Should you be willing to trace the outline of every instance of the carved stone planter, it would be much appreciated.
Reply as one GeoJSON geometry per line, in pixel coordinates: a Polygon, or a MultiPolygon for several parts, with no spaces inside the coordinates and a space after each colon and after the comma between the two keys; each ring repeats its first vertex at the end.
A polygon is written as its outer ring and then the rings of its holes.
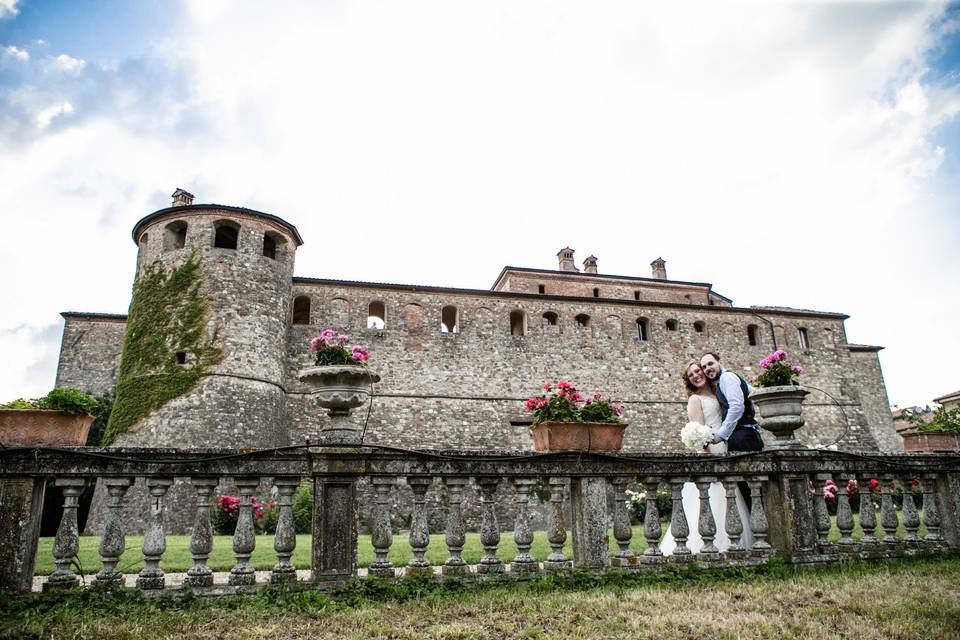
{"type": "Polygon", "coordinates": [[[768,449],[782,449],[799,448],[803,446],[794,436],[794,432],[802,427],[805,423],[802,417],[802,407],[805,396],[810,392],[799,386],[794,385],[779,386],[759,388],[752,391],[750,398],[759,412],[760,426],[765,430],[774,434],[775,440],[767,445],[768,449]]]}
{"type": "Polygon", "coordinates": [[[915,433],[907,433],[901,434],[904,446],[904,451],[909,452],[930,452],[953,451],[960,450],[960,434],[956,433],[942,432],[919,432],[915,433]]]}
{"type": "Polygon", "coordinates": [[[577,452],[598,451],[619,451],[622,447],[624,430],[628,427],[627,423],[620,424],[587,422],[541,422],[531,427],[530,431],[536,451],[551,452],[573,451],[577,452]]]}
{"type": "Polygon", "coordinates": [[[90,427],[95,418],[89,415],[68,413],[59,411],[23,409],[21,410],[0,410],[0,443],[9,446],[27,446],[34,445],[80,447],[85,445],[90,427]]]}
{"type": "Polygon", "coordinates": [[[301,371],[299,377],[301,381],[310,384],[315,390],[314,395],[320,405],[328,410],[328,415],[331,419],[328,425],[321,430],[320,436],[321,442],[331,444],[360,444],[361,432],[354,427],[349,417],[353,409],[362,405],[369,399],[372,384],[380,381],[380,376],[367,367],[347,365],[330,365],[309,368],[301,371]]]}

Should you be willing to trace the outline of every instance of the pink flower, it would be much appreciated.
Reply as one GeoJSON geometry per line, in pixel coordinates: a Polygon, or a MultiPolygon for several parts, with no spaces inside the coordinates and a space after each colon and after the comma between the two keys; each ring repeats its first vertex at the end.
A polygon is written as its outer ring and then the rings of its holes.
{"type": "Polygon", "coordinates": [[[620,404],[618,403],[613,403],[612,406],[613,409],[617,415],[621,415],[623,410],[620,404]]]}
{"type": "Polygon", "coordinates": [[[551,390],[553,385],[551,381],[547,381],[549,382],[544,383],[543,388],[546,392],[551,390]]]}
{"type": "Polygon", "coordinates": [[[321,332],[321,338],[325,341],[329,341],[333,340],[334,336],[336,335],[333,329],[328,328],[321,332]]]}
{"type": "Polygon", "coordinates": [[[585,400],[585,404],[589,405],[592,404],[593,400],[593,398],[591,397],[587,397],[585,400]]]}
{"type": "Polygon", "coordinates": [[[798,365],[794,365],[792,368],[793,371],[798,374],[802,374],[804,370],[803,369],[803,368],[798,365]]]}

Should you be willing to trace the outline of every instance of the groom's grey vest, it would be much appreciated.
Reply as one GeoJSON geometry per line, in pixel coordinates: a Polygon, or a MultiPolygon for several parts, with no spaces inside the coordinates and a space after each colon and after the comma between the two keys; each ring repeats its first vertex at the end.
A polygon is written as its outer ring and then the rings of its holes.
{"type": "MultiPolygon", "coordinates": [[[[744,402],[744,412],[739,421],[737,422],[736,427],[741,427],[749,425],[756,425],[755,414],[753,404],[749,399],[749,387],[742,377],[735,373],[730,372],[738,378],[743,396],[744,402]]],[[[719,376],[716,391],[716,396],[720,405],[722,419],[726,419],[729,407],[729,403],[722,389],[719,384],[719,376]]],[[[721,375],[726,371],[721,369],[721,375]]]]}

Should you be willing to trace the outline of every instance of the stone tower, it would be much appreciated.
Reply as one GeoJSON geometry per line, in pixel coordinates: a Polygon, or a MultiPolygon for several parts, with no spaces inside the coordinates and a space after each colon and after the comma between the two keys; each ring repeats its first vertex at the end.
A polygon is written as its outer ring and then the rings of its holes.
{"type": "MultiPolygon", "coordinates": [[[[193,204],[193,195],[179,189],[173,195],[174,206],[152,212],[134,225],[133,238],[138,247],[137,274],[115,404],[124,408],[115,426],[116,410],[109,428],[118,427],[113,444],[124,446],[183,446],[266,447],[288,444],[283,385],[295,251],[303,242],[296,228],[279,217],[245,208],[210,204],[193,204]],[[134,312],[144,283],[197,264],[193,269],[195,294],[192,309],[204,308],[204,314],[194,314],[195,329],[203,333],[205,342],[193,340],[192,347],[177,346],[194,335],[178,336],[176,332],[182,317],[159,325],[138,321],[134,312]],[[152,335],[151,358],[142,357],[133,347],[133,330],[152,335]],[[172,389],[161,389],[160,400],[149,397],[159,391],[148,386],[157,371],[175,383],[172,389]],[[131,375],[128,370],[135,359],[150,360],[131,375]],[[190,381],[188,368],[203,366],[203,374],[190,381]],[[143,412],[146,402],[152,410],[143,412]]],[[[164,284],[166,298],[191,295],[189,291],[176,291],[170,279],[164,284]]]]}
{"type": "Polygon", "coordinates": [[[577,272],[580,270],[575,266],[574,257],[574,250],[568,247],[565,247],[558,252],[559,268],[560,271],[573,272],[577,272]]]}

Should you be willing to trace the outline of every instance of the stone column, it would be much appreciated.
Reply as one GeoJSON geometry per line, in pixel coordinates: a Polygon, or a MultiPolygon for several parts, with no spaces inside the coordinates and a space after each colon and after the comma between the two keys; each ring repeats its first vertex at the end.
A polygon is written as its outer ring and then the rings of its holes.
{"type": "MultiPolygon", "coordinates": [[[[750,522],[754,540],[751,551],[755,556],[764,557],[770,553],[771,545],[767,542],[768,528],[768,523],[763,501],[763,483],[767,481],[767,476],[756,476],[747,480],[751,494],[751,505],[750,522]]],[[[804,490],[806,490],[806,478],[803,477],[804,490]]]]}
{"type": "Polygon", "coordinates": [[[213,533],[210,516],[211,502],[211,496],[220,481],[215,477],[194,477],[190,479],[196,493],[195,502],[195,519],[190,541],[190,552],[194,564],[187,572],[186,582],[193,588],[203,588],[213,586],[213,572],[206,563],[213,548],[213,533]]]}
{"type": "Polygon", "coordinates": [[[610,558],[607,537],[608,522],[606,504],[607,480],[601,477],[572,478],[571,485],[571,496],[573,523],[573,566],[599,570],[606,569],[610,563],[610,558]]]}
{"type": "Polygon", "coordinates": [[[239,477],[234,479],[240,495],[240,505],[238,509],[238,520],[233,539],[233,549],[235,557],[235,564],[231,570],[228,582],[230,586],[251,586],[255,584],[255,572],[250,560],[256,545],[254,518],[253,495],[261,480],[257,477],[239,477]]]}
{"type": "Polygon", "coordinates": [[[873,547],[878,543],[876,536],[876,528],[877,522],[876,511],[869,488],[870,477],[862,475],[859,479],[859,494],[860,498],[859,509],[859,520],[861,528],[863,532],[863,536],[860,542],[862,546],[873,547]]]}
{"type": "Polygon", "coordinates": [[[716,525],[710,502],[709,492],[711,484],[718,480],[713,477],[699,477],[696,482],[700,497],[698,531],[703,541],[703,547],[697,555],[697,561],[703,563],[715,563],[721,559],[717,548],[714,544],[716,532],[716,525]]]}
{"type": "Polygon", "coordinates": [[[660,477],[644,477],[643,485],[645,489],[646,497],[644,524],[644,533],[647,545],[640,562],[646,565],[657,565],[665,562],[665,558],[659,548],[661,532],[660,516],[657,505],[657,494],[660,484],[660,477]]]}
{"type": "Polygon", "coordinates": [[[57,569],[51,574],[43,585],[43,591],[60,588],[74,588],[79,586],[79,578],[70,567],[79,550],[79,534],[77,516],[78,500],[86,485],[86,480],[82,478],[57,478],[54,484],[62,489],[64,497],[63,511],[52,551],[57,569]]]}
{"type": "Polygon", "coordinates": [[[376,507],[371,535],[371,540],[375,555],[375,559],[368,568],[369,574],[384,578],[395,578],[395,571],[393,563],[389,560],[388,555],[393,539],[391,520],[391,509],[390,494],[396,482],[396,476],[375,476],[371,478],[371,483],[376,493],[375,500],[376,507]]]}
{"type": "Polygon", "coordinates": [[[46,478],[0,478],[0,594],[27,594],[31,591],[35,565],[46,478]]]}
{"type": "Polygon", "coordinates": [[[731,543],[725,553],[729,559],[740,559],[746,555],[741,542],[743,527],[737,502],[737,483],[744,479],[740,477],[728,477],[723,480],[726,501],[725,524],[725,531],[731,543]]]}
{"type": "Polygon", "coordinates": [[[891,485],[893,481],[893,476],[889,474],[884,474],[880,480],[881,484],[881,525],[885,533],[882,542],[886,545],[891,548],[898,543],[898,539],[896,535],[899,523],[891,489],[891,485]]]}
{"type": "Polygon", "coordinates": [[[631,478],[625,477],[615,477],[610,481],[615,490],[614,497],[613,532],[619,548],[611,560],[613,566],[624,569],[633,570],[637,569],[637,559],[635,554],[630,548],[633,530],[630,521],[629,513],[626,504],[626,490],[631,478]]]}
{"type": "Polygon", "coordinates": [[[465,526],[462,511],[463,489],[469,483],[469,478],[453,476],[442,479],[446,488],[448,510],[446,522],[445,541],[450,554],[442,568],[443,575],[454,575],[461,576],[467,573],[467,565],[461,556],[465,540],[465,526]]]}
{"type": "Polygon", "coordinates": [[[544,563],[544,570],[553,571],[569,568],[571,563],[563,553],[563,549],[567,535],[564,514],[564,501],[568,480],[561,477],[551,477],[548,481],[550,489],[550,498],[552,509],[552,520],[547,536],[551,548],[551,552],[544,563]]]}
{"type": "Polygon", "coordinates": [[[920,520],[914,499],[912,483],[913,479],[908,476],[902,476],[900,480],[903,492],[902,507],[903,521],[906,532],[905,541],[910,546],[917,546],[920,540],[917,533],[920,524],[920,520]]]}
{"type": "Polygon", "coordinates": [[[295,584],[297,580],[296,570],[290,560],[296,547],[296,534],[292,510],[293,496],[300,483],[300,476],[285,477],[279,476],[274,478],[274,484],[277,488],[278,494],[277,504],[279,509],[277,526],[275,533],[274,548],[277,558],[277,562],[271,572],[271,584],[278,585],[286,585],[295,584]]]}
{"type": "Polygon", "coordinates": [[[334,586],[355,577],[357,562],[357,510],[355,492],[356,476],[334,476],[330,477],[315,477],[315,496],[313,518],[312,576],[314,583],[321,587],[334,586]]]}
{"type": "Polygon", "coordinates": [[[689,530],[686,515],[683,509],[682,496],[682,491],[686,478],[673,477],[669,480],[672,490],[672,511],[670,531],[674,538],[676,545],[673,553],[668,559],[674,563],[687,563],[693,560],[692,552],[686,545],[689,530]]]}
{"type": "Polygon", "coordinates": [[[530,573],[539,571],[539,565],[529,553],[533,540],[533,533],[530,523],[529,505],[530,491],[536,483],[535,478],[524,478],[514,477],[513,481],[517,511],[515,516],[514,539],[519,551],[511,563],[511,572],[516,573],[530,573]]]}
{"type": "Polygon", "coordinates": [[[943,542],[943,538],[940,532],[941,519],[937,501],[936,474],[925,474],[922,481],[924,489],[923,504],[923,520],[927,530],[925,538],[926,542],[939,543],[943,542]]]}
{"type": "Polygon", "coordinates": [[[500,540],[500,532],[495,511],[496,503],[496,490],[500,478],[492,476],[485,476],[476,478],[481,494],[481,508],[482,512],[481,533],[481,542],[484,548],[484,555],[477,566],[477,572],[480,576],[491,577],[504,573],[504,567],[497,554],[497,550],[500,540]]]}
{"type": "Polygon", "coordinates": [[[426,510],[426,494],[434,479],[429,476],[409,476],[406,480],[413,492],[413,508],[411,520],[409,539],[413,555],[407,566],[407,575],[416,575],[430,571],[430,563],[425,558],[425,554],[430,541],[427,515],[426,510]]]}
{"type": "Polygon", "coordinates": [[[838,476],[837,491],[837,525],[840,532],[840,538],[838,542],[839,548],[847,553],[855,550],[855,543],[852,537],[854,525],[853,516],[849,500],[849,476],[843,474],[838,476]]]}
{"type": "Polygon", "coordinates": [[[163,554],[166,549],[163,517],[164,513],[164,497],[173,482],[173,478],[147,478],[146,485],[151,498],[151,519],[143,540],[142,549],[145,565],[139,574],[136,583],[137,587],[142,590],[162,590],[165,585],[165,575],[159,564],[163,554]]]}
{"type": "Polygon", "coordinates": [[[108,510],[99,547],[102,568],[95,578],[97,584],[109,587],[124,587],[123,574],[115,569],[125,549],[125,536],[123,528],[121,512],[125,495],[135,479],[131,478],[105,478],[103,482],[109,495],[108,504],[108,510]]]}

